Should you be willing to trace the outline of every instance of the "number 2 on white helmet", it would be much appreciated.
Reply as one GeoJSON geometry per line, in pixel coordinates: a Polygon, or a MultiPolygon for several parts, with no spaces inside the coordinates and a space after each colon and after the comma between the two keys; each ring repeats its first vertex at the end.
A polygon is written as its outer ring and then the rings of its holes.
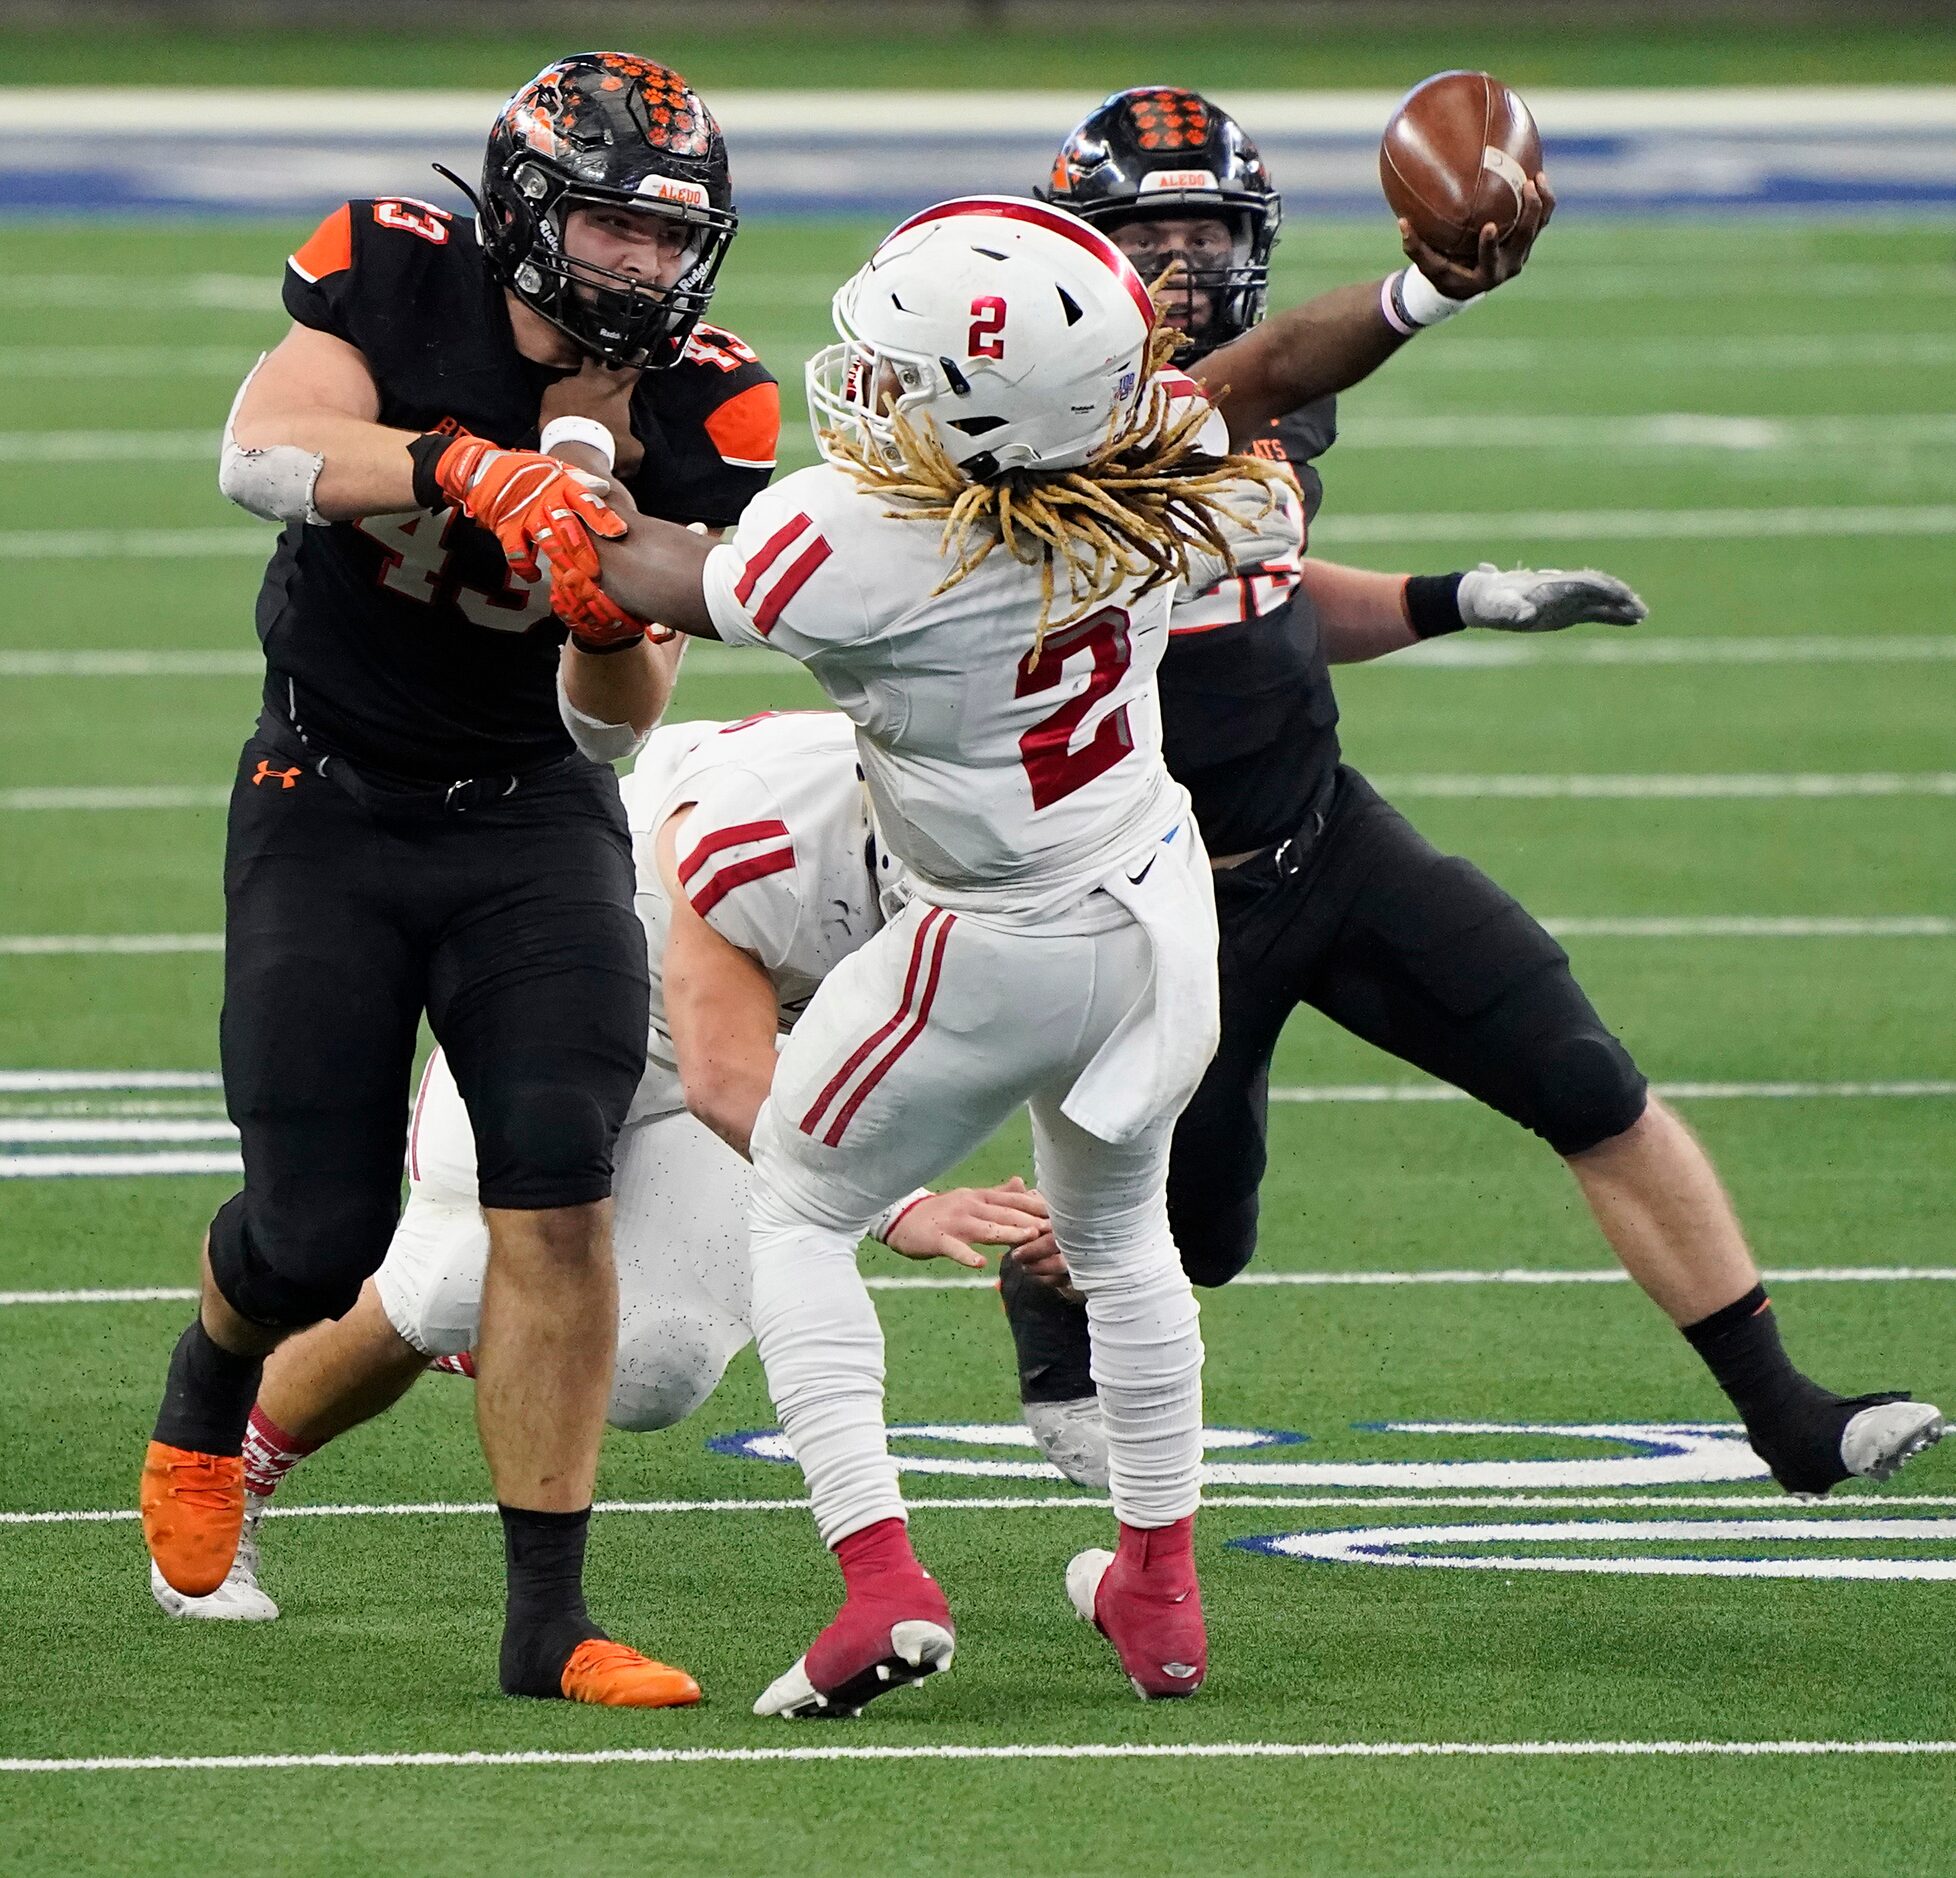
{"type": "Polygon", "coordinates": [[[982,482],[1007,471],[1076,468],[1134,419],[1155,316],[1147,289],[1132,265],[1105,236],[1071,213],[1030,199],[975,196],[939,204],[898,227],[834,297],[832,311],[840,342],[819,352],[807,366],[808,401],[819,448],[834,461],[826,436],[837,431],[896,459],[894,421],[929,432],[969,479],[982,482]]]}

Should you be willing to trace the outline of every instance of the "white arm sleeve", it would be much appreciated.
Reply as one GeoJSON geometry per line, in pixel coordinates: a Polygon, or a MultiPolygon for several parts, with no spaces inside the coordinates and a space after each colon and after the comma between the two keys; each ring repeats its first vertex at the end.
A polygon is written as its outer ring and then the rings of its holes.
{"type": "Polygon", "coordinates": [[[653,727],[639,733],[631,724],[606,723],[580,710],[568,697],[560,658],[556,681],[556,696],[560,718],[579,750],[595,763],[614,764],[634,756],[643,746],[653,727]]]}

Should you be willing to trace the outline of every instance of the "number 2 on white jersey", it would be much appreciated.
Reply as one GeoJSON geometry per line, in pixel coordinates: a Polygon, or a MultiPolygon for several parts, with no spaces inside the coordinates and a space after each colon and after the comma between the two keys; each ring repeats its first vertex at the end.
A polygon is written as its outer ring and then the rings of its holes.
{"type": "Polygon", "coordinates": [[[1023,698],[1061,685],[1068,661],[1086,653],[1093,663],[1085,687],[1020,736],[1021,761],[1030,782],[1034,812],[1046,809],[1095,780],[1133,751],[1134,738],[1126,704],[1107,714],[1085,745],[1072,749],[1072,739],[1093,706],[1116,690],[1133,660],[1127,612],[1110,606],[1047,637],[1042,648],[1019,665],[1015,696],[1023,698]]]}

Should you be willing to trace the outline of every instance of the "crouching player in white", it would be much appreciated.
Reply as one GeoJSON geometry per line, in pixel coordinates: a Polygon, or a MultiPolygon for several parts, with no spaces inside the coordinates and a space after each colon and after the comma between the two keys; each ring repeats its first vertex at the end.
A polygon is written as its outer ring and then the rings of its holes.
{"type": "Polygon", "coordinates": [[[786,1047],[754,1132],[753,1322],[771,1393],[847,1588],[842,1612],[755,1705],[764,1714],[852,1713],[874,1696],[950,1665],[955,1631],[946,1598],[913,1556],[883,1422],[884,1340],[853,1255],[867,1222],[1030,1105],[1040,1186],[1074,1281],[1086,1296],[1120,1546],[1076,1558],[1068,1586],[1144,1697],[1193,1694],[1206,1673],[1206,1640],[1192,1546],[1200,1467],[1202,1349],[1195,1303],[1168,1228],[1164,1190],[1170,1130],[1215,1046],[1217,938],[1207,861],[1183,791],[1162,766],[1155,680],[1176,580],[1226,566],[1216,505],[1274,472],[1237,458],[1187,379],[1180,397],[1154,374],[1168,347],[1143,283],[1116,247],[1072,215],[1032,202],[987,197],[942,205],[899,227],[833,303],[842,342],[809,364],[809,392],[825,463],[791,476],[749,505],[731,542],[712,549],[621,504],[631,531],[603,553],[602,593],[574,574],[558,579],[557,604],[574,623],[611,607],[798,658],[853,722],[878,828],[910,870],[916,899],[826,981],[786,1047]]]}
{"type": "MultiPolygon", "coordinates": [[[[878,931],[904,894],[899,868],[875,847],[848,721],[830,713],[801,713],[730,724],[686,723],[655,732],[623,790],[638,859],[638,908],[651,956],[652,1001],[647,1070],[621,1136],[614,1193],[620,1315],[609,1421],[627,1431],[670,1427],[700,1408],[749,1336],[747,1143],[775,1066],[778,1032],[792,1026],[824,976],[878,931]]],[[[438,1054],[423,1077],[410,1138],[410,1199],[384,1263],[347,1317],[294,1338],[269,1360],[244,1447],[250,1526],[230,1579],[207,1598],[184,1598],[152,1571],[152,1589],[166,1612],[189,1617],[271,1619],[279,1612],[258,1581],[257,1526],[271,1493],[299,1458],[392,1405],[437,1358],[466,1371],[478,1327],[489,1240],[476,1196],[473,1139],[454,1079],[438,1054]]],[[[905,1254],[983,1265],[973,1244],[1026,1244],[1045,1231],[1044,1204],[1015,1181],[1001,1188],[906,1197],[871,1229],[905,1254]]]]}

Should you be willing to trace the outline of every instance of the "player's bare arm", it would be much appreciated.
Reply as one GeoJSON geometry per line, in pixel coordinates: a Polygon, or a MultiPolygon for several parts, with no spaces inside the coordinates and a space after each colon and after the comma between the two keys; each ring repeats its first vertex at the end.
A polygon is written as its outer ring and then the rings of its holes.
{"type": "MultiPolygon", "coordinates": [[[[666,635],[624,629],[599,641],[573,633],[564,648],[559,669],[562,715],[580,749],[594,761],[615,762],[632,756],[663,716],[671,698],[685,641],[666,635]]],[[[603,439],[557,421],[577,415],[554,407],[547,393],[543,405],[544,433],[550,453],[574,468],[601,481],[611,468],[608,446],[615,433],[606,428],[603,439]],[[555,440],[558,431],[569,432],[564,441],[555,440]]]]}
{"type": "MultiPolygon", "coordinates": [[[[1399,326],[1386,313],[1395,281],[1404,283],[1403,274],[1331,289],[1297,306],[1269,316],[1262,324],[1193,365],[1191,374],[1213,395],[1229,424],[1232,444],[1255,435],[1274,418],[1359,383],[1395,354],[1420,328],[1447,316],[1447,309],[1415,295],[1411,311],[1427,318],[1408,318],[1402,283],[1399,326]]],[[[1521,216],[1505,237],[1491,221],[1482,227],[1477,255],[1471,264],[1445,256],[1425,242],[1403,217],[1398,224],[1404,250],[1430,293],[1458,307],[1513,278],[1525,267],[1533,246],[1553,212],[1554,196],[1543,173],[1524,184],[1521,216]]]]}
{"type": "Polygon", "coordinates": [[[606,505],[626,527],[622,536],[604,541],[599,552],[601,572],[594,595],[590,583],[566,577],[553,556],[553,605],[575,632],[604,631],[605,600],[641,621],[655,621],[668,630],[696,637],[719,638],[704,597],[703,567],[715,543],[709,536],[640,514],[624,486],[614,482],[603,497],[606,505]]]}
{"type": "Polygon", "coordinates": [[[722,936],[693,907],[677,874],[678,831],[693,805],[687,802],[665,821],[656,838],[657,863],[672,911],[662,973],[667,1016],[687,1106],[694,1115],[738,1153],[748,1158],[753,1124],[773,1080],[780,1007],[775,987],[758,961],[722,936]]]}
{"type": "Polygon", "coordinates": [[[417,509],[409,447],[415,434],[379,424],[380,393],[366,359],[358,349],[331,335],[296,323],[246,379],[230,414],[221,482],[227,496],[257,513],[275,514],[292,505],[303,515],[307,502],[320,519],[335,522],[417,509]]]}
{"type": "Polygon", "coordinates": [[[1463,573],[1423,576],[1379,572],[1307,558],[1300,566],[1300,584],[1316,610],[1329,664],[1359,663],[1400,651],[1427,639],[1467,627],[1520,632],[1560,631],[1581,623],[1634,626],[1647,617],[1643,600],[1622,580],[1596,570],[1520,569],[1502,572],[1489,563],[1463,573]]]}
{"type": "MultiPolygon", "coordinates": [[[[745,1158],[749,1157],[753,1127],[774,1079],[779,1011],[776,989],[758,960],[720,934],[692,906],[678,877],[677,834],[691,803],[667,818],[656,839],[657,862],[672,910],[662,970],[666,1015],[688,1110],[745,1158]]],[[[942,1257],[975,1270],[986,1265],[978,1245],[1023,1246],[1051,1238],[1046,1202],[1016,1176],[996,1188],[921,1192],[892,1209],[877,1233],[894,1252],[916,1259],[942,1257]]]]}

